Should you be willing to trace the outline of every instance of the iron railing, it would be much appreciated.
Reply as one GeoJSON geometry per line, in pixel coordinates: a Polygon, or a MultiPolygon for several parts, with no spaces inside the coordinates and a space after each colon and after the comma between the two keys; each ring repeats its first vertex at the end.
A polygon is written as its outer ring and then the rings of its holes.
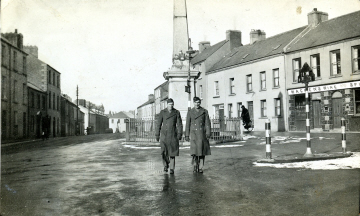
{"type": "MultiPolygon", "coordinates": [[[[210,140],[219,142],[228,141],[241,140],[241,132],[240,127],[242,127],[242,120],[239,118],[226,118],[222,119],[216,118],[212,118],[214,119],[210,119],[211,123],[211,136],[210,140]]],[[[128,136],[127,140],[131,142],[156,142],[155,132],[156,128],[156,119],[150,118],[144,119],[130,119],[128,123],[127,130],[128,136]]],[[[185,131],[185,118],[183,118],[183,127],[185,131]]],[[[183,137],[181,141],[184,141],[184,134],[183,137]]]]}

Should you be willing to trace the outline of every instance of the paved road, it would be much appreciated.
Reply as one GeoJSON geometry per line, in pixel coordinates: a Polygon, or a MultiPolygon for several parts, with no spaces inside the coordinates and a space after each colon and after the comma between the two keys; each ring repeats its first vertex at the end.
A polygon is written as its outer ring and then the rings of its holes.
{"type": "MultiPolygon", "coordinates": [[[[50,140],[19,149],[2,148],[1,205],[1,215],[257,215],[357,215],[359,211],[359,169],[321,170],[262,167],[254,166],[253,162],[265,156],[265,147],[262,143],[264,138],[255,136],[244,142],[230,143],[212,147],[212,156],[207,157],[204,174],[193,173],[188,148],[184,145],[180,151],[180,157],[177,157],[175,175],[171,175],[163,172],[159,149],[156,145],[141,146],[124,145],[122,140],[95,139],[78,141],[67,139],[50,140]]],[[[273,154],[289,154],[306,150],[305,140],[280,144],[274,137],[273,154]]],[[[335,139],[336,135],[327,133],[325,142],[313,142],[315,151],[341,151],[341,144],[335,139]]],[[[350,151],[360,150],[356,141],[358,134],[348,134],[348,147],[350,151]]],[[[291,140],[297,135],[279,134],[291,140]]]]}

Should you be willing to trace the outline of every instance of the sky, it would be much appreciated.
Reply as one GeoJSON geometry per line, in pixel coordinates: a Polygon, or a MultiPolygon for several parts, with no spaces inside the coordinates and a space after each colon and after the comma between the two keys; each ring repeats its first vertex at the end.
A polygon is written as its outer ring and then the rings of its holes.
{"type": "MultiPolygon", "coordinates": [[[[147,101],[149,94],[153,94],[155,88],[164,82],[163,73],[172,66],[173,18],[173,0],[1,0],[1,33],[14,32],[16,28],[24,37],[24,45],[36,45],[39,50],[39,59],[50,65],[61,73],[61,89],[63,94],[69,95],[72,99],[76,99],[76,86],[79,85],[79,98],[87,100],[99,105],[103,103],[106,113],[113,112],[135,110],[139,106],[147,101]]],[[[227,30],[240,30],[242,34],[242,44],[249,44],[251,29],[260,29],[265,31],[268,37],[303,26],[307,25],[307,14],[315,8],[329,14],[329,19],[360,10],[360,0],[352,0],[232,0],[187,0],[187,4],[189,36],[192,41],[192,47],[197,50],[199,41],[209,41],[213,45],[225,39],[227,30]]]]}

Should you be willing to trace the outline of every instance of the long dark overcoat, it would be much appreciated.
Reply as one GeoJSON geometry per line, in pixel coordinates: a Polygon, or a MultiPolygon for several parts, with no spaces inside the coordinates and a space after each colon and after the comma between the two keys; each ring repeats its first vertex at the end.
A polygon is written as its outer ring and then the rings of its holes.
{"type": "Polygon", "coordinates": [[[210,137],[211,133],[211,125],[209,116],[207,110],[201,107],[197,111],[196,108],[192,108],[187,114],[185,133],[185,136],[190,136],[190,151],[191,155],[202,156],[207,155],[211,155],[210,145],[207,136],[210,137]]]}
{"type": "Polygon", "coordinates": [[[175,109],[174,109],[170,112],[169,113],[168,109],[163,109],[158,116],[157,121],[155,135],[160,137],[160,138],[161,153],[166,155],[164,156],[179,156],[179,142],[178,135],[182,137],[183,129],[183,128],[181,116],[179,111],[175,109]]]}

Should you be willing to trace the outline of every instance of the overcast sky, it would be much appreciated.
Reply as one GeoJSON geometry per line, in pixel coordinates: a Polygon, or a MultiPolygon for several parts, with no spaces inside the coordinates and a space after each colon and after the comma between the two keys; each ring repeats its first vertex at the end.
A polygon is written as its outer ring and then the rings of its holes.
{"type": "MultiPolygon", "coordinates": [[[[76,85],[79,85],[80,97],[97,104],[103,104],[107,113],[111,111],[122,111],[135,110],[138,106],[147,101],[148,94],[153,93],[153,89],[165,81],[162,74],[170,68],[172,63],[173,13],[173,0],[1,0],[1,32],[13,32],[16,28],[24,37],[24,45],[36,45],[39,49],[39,59],[50,65],[61,73],[61,91],[76,100],[76,85]]],[[[329,14],[329,19],[360,10],[360,0],[354,0],[246,0],[187,0],[189,35],[192,40],[194,49],[198,49],[198,42],[203,41],[210,41],[212,45],[224,39],[226,30],[233,29],[242,31],[242,44],[248,44],[250,29],[260,29],[265,31],[268,37],[296,28],[307,25],[307,14],[315,8],[329,14]]]]}

